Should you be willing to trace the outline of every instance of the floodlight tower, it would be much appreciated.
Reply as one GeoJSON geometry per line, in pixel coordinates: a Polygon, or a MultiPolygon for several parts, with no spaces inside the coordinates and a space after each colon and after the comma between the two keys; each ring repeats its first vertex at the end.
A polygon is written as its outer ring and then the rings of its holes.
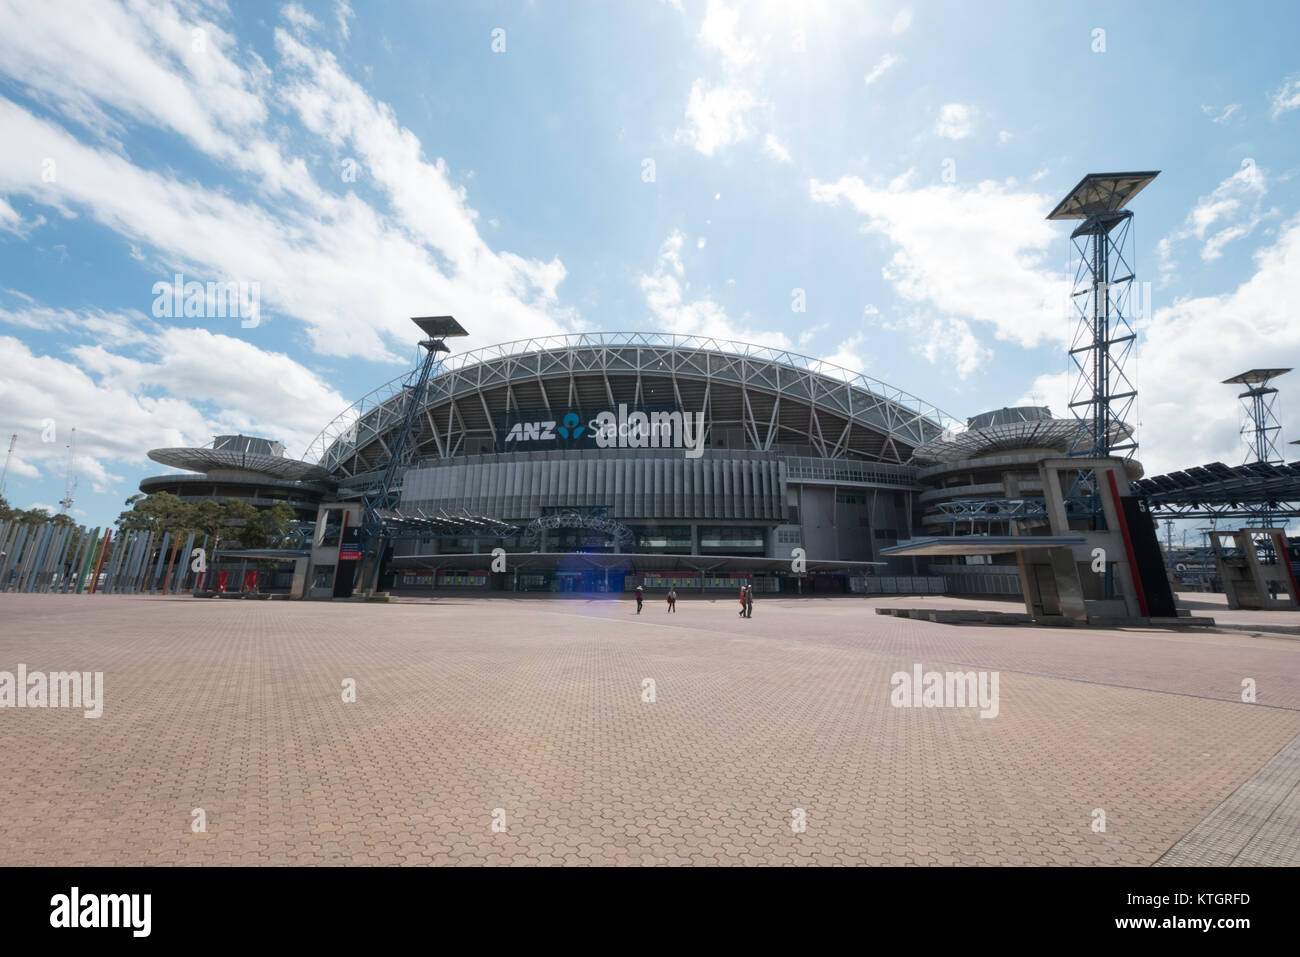
{"type": "Polygon", "coordinates": [[[74,495],[77,485],[77,478],[74,473],[75,455],[75,426],[71,431],[69,444],[65,485],[65,496],[60,500],[61,514],[67,514],[74,503],[74,495]]]}
{"type": "MultiPolygon", "coordinates": [[[[1054,208],[1047,220],[1082,220],[1070,236],[1076,256],[1071,298],[1077,317],[1074,339],[1069,352],[1075,371],[1069,407],[1081,424],[1068,452],[1071,456],[1104,457],[1120,454],[1130,459],[1138,446],[1130,420],[1137,393],[1124,368],[1136,337],[1132,324],[1143,303],[1133,303],[1132,286],[1134,275],[1130,229],[1133,213],[1125,206],[1158,175],[1159,171],[1087,174],[1054,208]]],[[[1080,470],[1070,497],[1090,500],[1094,518],[1099,514],[1095,478],[1090,470],[1080,470]]]]}
{"type": "MultiPolygon", "coordinates": [[[[1222,384],[1242,385],[1246,388],[1238,397],[1242,404],[1244,413],[1241,434],[1246,446],[1245,464],[1283,465],[1284,460],[1277,447],[1281,426],[1274,411],[1278,390],[1268,384],[1274,379],[1290,371],[1290,368],[1256,368],[1224,380],[1222,384]]],[[[1272,527],[1273,512],[1267,503],[1251,509],[1255,514],[1248,524],[1264,528],[1272,527]]]]}
{"type": "Polygon", "coordinates": [[[1270,381],[1292,370],[1288,368],[1273,368],[1269,369],[1253,369],[1224,380],[1222,384],[1237,384],[1245,386],[1246,390],[1238,396],[1245,413],[1241,433],[1247,448],[1246,457],[1243,463],[1283,464],[1283,459],[1277,448],[1281,427],[1274,411],[1274,407],[1278,390],[1269,385],[1270,381]]]}
{"type": "Polygon", "coordinates": [[[7,453],[3,470],[0,474],[0,497],[3,496],[7,483],[7,475],[11,459],[15,448],[18,434],[12,434],[7,453]]]}
{"type": "Polygon", "coordinates": [[[467,332],[452,315],[432,317],[413,317],[411,321],[426,335],[418,344],[426,351],[422,361],[408,376],[403,386],[404,401],[388,457],[379,470],[377,476],[362,495],[363,517],[359,535],[362,554],[356,585],[363,595],[372,593],[377,582],[386,544],[385,522],[381,512],[390,511],[397,506],[399,495],[395,483],[398,470],[407,463],[414,449],[413,439],[417,430],[417,419],[431,374],[441,354],[451,352],[444,339],[467,336],[467,332]]]}

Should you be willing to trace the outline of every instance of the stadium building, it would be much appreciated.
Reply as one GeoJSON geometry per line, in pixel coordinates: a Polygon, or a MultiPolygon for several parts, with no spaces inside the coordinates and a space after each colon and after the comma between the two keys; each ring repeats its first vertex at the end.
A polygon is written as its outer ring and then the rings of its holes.
{"type": "MultiPolygon", "coordinates": [[[[1053,417],[1048,407],[1028,406],[998,409],[969,418],[963,431],[947,433],[915,449],[916,479],[923,488],[918,497],[920,533],[927,536],[966,536],[1050,535],[1041,465],[1045,460],[1067,456],[1081,432],[1079,419],[1053,417]]],[[[1015,554],[997,555],[944,556],[931,560],[926,571],[945,578],[950,593],[1016,595],[1022,591],[1015,554]]],[[[1128,480],[1142,477],[1141,464],[1131,459],[1125,466],[1128,480]]],[[[1116,429],[1110,438],[1117,443],[1129,433],[1116,429]]]]}
{"type": "Polygon", "coordinates": [[[238,498],[260,507],[287,500],[317,530],[300,566],[278,569],[277,581],[302,580],[307,597],[348,597],[359,569],[363,495],[374,488],[414,407],[406,455],[396,471],[398,495],[380,589],[419,593],[446,587],[507,591],[619,592],[636,587],[722,592],[746,582],[765,592],[951,592],[1013,595],[1021,590],[1013,557],[889,555],[896,543],[923,536],[1047,534],[1039,463],[1065,454],[1080,424],[1038,407],[1001,409],[958,423],[930,404],[861,374],[787,351],[704,337],[648,333],[589,333],[524,340],[442,357],[414,406],[408,404],[410,376],[395,378],[345,409],[322,431],[302,461],[286,458],[278,442],[244,436],[219,436],[209,448],[153,450],[155,460],[199,474],[147,477],[140,489],[173,491],[185,498],[238,498]]]}
{"type": "MultiPolygon", "coordinates": [[[[650,588],[730,589],[743,579],[766,591],[856,591],[917,573],[917,560],[881,558],[880,549],[910,536],[918,512],[917,447],[940,437],[952,420],[918,398],[858,373],[787,351],[703,337],[650,333],[590,333],[530,339],[447,356],[434,373],[418,406],[413,451],[402,472],[399,511],[414,532],[394,544],[384,585],[402,592],[449,584],[510,590],[621,591],[643,581],[650,588]],[[458,516],[487,516],[514,526],[512,535],[484,535],[469,521],[449,535],[444,524],[458,516]],[[493,549],[505,551],[507,572],[493,571],[493,549]],[[437,531],[419,534],[422,519],[439,519],[437,531]]],[[[322,527],[356,526],[359,498],[389,457],[406,399],[404,376],[382,386],[336,417],[305,456],[330,475],[333,501],[322,527]]],[[[353,572],[317,544],[313,595],[340,594],[326,582],[353,572]]],[[[330,542],[348,555],[347,537],[330,531],[330,542]]],[[[907,580],[902,591],[929,587],[907,580]]]]}

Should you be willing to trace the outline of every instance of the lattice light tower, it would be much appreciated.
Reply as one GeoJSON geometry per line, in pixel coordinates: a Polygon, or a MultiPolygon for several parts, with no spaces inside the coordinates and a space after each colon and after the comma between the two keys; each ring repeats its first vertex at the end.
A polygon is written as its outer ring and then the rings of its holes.
{"type": "Polygon", "coordinates": [[[467,332],[453,316],[413,317],[412,321],[426,337],[418,344],[426,351],[422,361],[408,376],[404,384],[405,395],[399,420],[387,459],[362,495],[363,515],[360,531],[360,542],[363,554],[356,577],[356,587],[363,596],[373,592],[379,576],[387,540],[382,512],[394,510],[400,496],[396,481],[399,470],[407,464],[415,446],[414,439],[418,430],[417,419],[431,374],[439,362],[439,354],[451,352],[445,342],[446,338],[468,336],[467,332]]]}
{"type": "MultiPolygon", "coordinates": [[[[1131,418],[1137,393],[1124,368],[1136,340],[1133,322],[1141,304],[1133,298],[1134,262],[1130,232],[1133,213],[1124,207],[1158,175],[1159,171],[1118,173],[1094,173],[1086,175],[1049,214],[1048,220],[1083,220],[1071,235],[1076,260],[1070,299],[1077,317],[1075,334],[1069,354],[1075,367],[1069,407],[1081,424],[1068,452],[1073,456],[1100,457],[1116,455],[1131,459],[1137,447],[1131,418]]],[[[1080,470],[1070,497],[1089,500],[1093,516],[1098,515],[1095,479],[1090,470],[1080,470]]]]}
{"type": "Polygon", "coordinates": [[[1243,464],[1261,463],[1268,464],[1283,464],[1284,460],[1277,447],[1277,443],[1280,437],[1281,427],[1274,410],[1278,390],[1268,385],[1272,380],[1292,370],[1288,368],[1272,368],[1268,369],[1253,369],[1233,377],[1223,380],[1223,384],[1243,385],[1247,389],[1237,397],[1242,403],[1244,414],[1241,432],[1247,450],[1243,464]]]}
{"type": "MultiPolygon", "coordinates": [[[[1240,432],[1247,448],[1243,464],[1283,465],[1285,460],[1276,446],[1282,429],[1274,411],[1278,390],[1268,384],[1274,379],[1290,371],[1290,368],[1256,368],[1224,380],[1222,384],[1242,385],[1246,388],[1238,397],[1242,404],[1244,415],[1240,432]]],[[[1267,503],[1252,510],[1257,513],[1248,521],[1248,525],[1266,528],[1273,527],[1273,510],[1267,503]]],[[[1271,554],[1272,544],[1268,541],[1267,547],[1271,554]]]]}

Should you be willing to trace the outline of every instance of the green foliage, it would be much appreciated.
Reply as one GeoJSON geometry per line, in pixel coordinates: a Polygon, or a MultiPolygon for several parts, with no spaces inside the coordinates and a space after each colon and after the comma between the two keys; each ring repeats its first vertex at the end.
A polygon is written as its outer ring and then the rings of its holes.
{"type": "Polygon", "coordinates": [[[293,507],[280,502],[271,508],[259,509],[240,500],[185,502],[174,494],[162,492],[148,495],[137,494],[125,501],[129,508],[121,513],[116,523],[121,531],[146,530],[156,533],[193,534],[207,537],[210,544],[239,542],[244,548],[282,548],[296,519],[293,507]]]}
{"type": "Polygon", "coordinates": [[[76,524],[75,520],[65,514],[54,515],[43,509],[18,509],[10,507],[6,499],[0,496],[0,521],[12,521],[22,524],[41,525],[50,524],[72,526],[76,524]]]}
{"type": "Polygon", "coordinates": [[[285,547],[287,538],[290,530],[296,522],[296,513],[292,507],[284,503],[279,503],[269,508],[255,511],[254,515],[248,519],[240,538],[245,547],[273,549],[285,547]]]}

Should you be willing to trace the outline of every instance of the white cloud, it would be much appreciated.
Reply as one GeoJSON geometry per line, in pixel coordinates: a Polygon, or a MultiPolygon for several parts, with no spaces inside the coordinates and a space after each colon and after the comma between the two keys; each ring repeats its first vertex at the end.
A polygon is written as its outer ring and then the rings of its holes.
{"type": "Polygon", "coordinates": [[[285,442],[291,455],[301,454],[326,420],[350,402],[310,370],[287,356],[213,330],[156,322],[142,314],[62,310],[35,304],[0,309],[0,321],[16,327],[68,333],[84,342],[66,347],[66,357],[35,351],[18,339],[0,335],[0,350],[5,356],[5,375],[0,378],[0,432],[21,436],[11,472],[35,478],[40,464],[47,475],[62,475],[65,438],[71,428],[77,428],[77,472],[100,492],[110,491],[122,478],[109,470],[112,462],[144,463],[143,451],[155,447],[206,443],[214,433],[236,431],[272,436],[285,442]],[[44,421],[54,420],[58,442],[41,442],[44,421]]]}
{"type": "Polygon", "coordinates": [[[350,25],[349,21],[355,18],[355,13],[353,9],[346,0],[337,0],[335,10],[336,20],[342,39],[346,41],[350,38],[350,25]]]}
{"type": "MultiPolygon", "coordinates": [[[[895,251],[880,272],[906,301],[930,305],[947,318],[991,323],[998,337],[1028,347],[1047,342],[1064,342],[1069,333],[1064,272],[1047,264],[1048,249],[1063,238],[1044,217],[1053,205],[1050,196],[1013,191],[1009,186],[986,181],[965,189],[953,186],[896,187],[885,189],[869,186],[857,177],[846,176],[833,183],[810,182],[812,200],[830,204],[844,203],[865,217],[863,231],[887,237],[895,251]]],[[[947,335],[959,344],[966,341],[957,326],[948,326],[947,335]]],[[[963,356],[976,355],[967,344],[963,356]]]]}
{"type": "Polygon", "coordinates": [[[394,360],[387,343],[409,341],[404,317],[430,309],[475,317],[470,331],[495,340],[563,329],[575,316],[556,302],[564,266],[491,250],[476,231],[477,215],[443,161],[426,159],[417,137],[399,125],[392,111],[345,75],[334,58],[277,29],[276,44],[283,62],[275,77],[254,53],[239,50],[233,38],[186,7],[141,1],[129,7],[89,2],[79,17],[66,17],[52,4],[31,5],[22,15],[0,6],[0,70],[73,122],[84,123],[107,144],[101,148],[78,140],[58,124],[0,97],[0,193],[28,197],[67,216],[86,215],[113,230],[168,276],[173,268],[198,278],[260,281],[264,314],[292,317],[305,325],[314,348],[324,353],[394,360]],[[112,137],[122,117],[181,135],[197,150],[252,180],[261,193],[242,200],[230,189],[210,190],[168,172],[144,169],[128,160],[112,137]],[[326,164],[328,189],[316,182],[303,157],[286,154],[284,114],[271,115],[273,101],[291,105],[309,134],[301,153],[326,164]],[[370,205],[338,173],[344,158],[355,158],[388,206],[370,205]],[[41,180],[41,160],[48,156],[58,161],[56,182],[41,180]],[[192,50],[192,28],[205,30],[204,53],[192,50]]]}
{"type": "Polygon", "coordinates": [[[317,30],[320,26],[319,21],[296,2],[288,4],[282,8],[282,16],[293,26],[301,30],[317,30]]]}
{"type": "Polygon", "coordinates": [[[915,170],[912,167],[892,179],[887,186],[888,191],[893,192],[899,192],[907,190],[910,186],[915,174],[915,170]]]}
{"type": "Polygon", "coordinates": [[[677,139],[687,143],[706,156],[711,156],[720,149],[748,139],[756,133],[747,115],[756,106],[756,100],[749,90],[741,86],[727,85],[708,87],[702,78],[692,85],[686,110],[687,128],[677,130],[677,139]]]}
{"type": "Polygon", "coordinates": [[[992,352],[980,344],[968,322],[961,319],[947,318],[930,321],[926,326],[922,339],[921,354],[932,364],[940,364],[953,370],[961,380],[966,378],[992,356],[992,352]]]}
{"type": "Polygon", "coordinates": [[[866,86],[870,86],[883,76],[888,70],[900,61],[900,57],[890,54],[886,54],[872,69],[869,73],[864,76],[864,82],[866,86]]]}
{"type": "Polygon", "coordinates": [[[801,331],[797,338],[797,343],[800,348],[804,348],[819,334],[829,328],[829,323],[824,322],[806,328],[801,331]]]}
{"type": "Polygon", "coordinates": [[[1164,282],[1169,281],[1176,266],[1174,252],[1177,243],[1192,239],[1201,243],[1200,258],[1206,263],[1220,258],[1226,245],[1251,234],[1268,213],[1262,209],[1262,202],[1268,191],[1267,177],[1252,159],[1246,158],[1237,172],[1226,178],[1207,196],[1200,197],[1185,219],[1184,225],[1159,241],[1156,245],[1160,271],[1164,282]]]}
{"type": "Polygon", "coordinates": [[[788,150],[778,139],[774,134],[768,133],[765,138],[764,145],[764,152],[778,161],[782,163],[787,164],[791,162],[791,156],[788,150]]]}
{"type": "Polygon", "coordinates": [[[893,35],[897,36],[907,31],[912,22],[912,14],[909,8],[904,8],[899,10],[892,21],[890,30],[893,35]]]}
{"type": "Polygon", "coordinates": [[[967,105],[956,103],[952,103],[941,106],[935,127],[935,133],[940,136],[955,140],[959,140],[969,137],[973,130],[973,122],[972,109],[967,105]]]}
{"type": "Polygon", "coordinates": [[[1003,130],[998,135],[999,143],[1004,145],[1010,141],[1014,136],[1011,132],[1003,130]]]}
{"type": "Polygon", "coordinates": [[[1226,124],[1233,114],[1240,109],[1240,104],[1233,103],[1222,108],[1206,105],[1201,105],[1201,110],[1206,116],[1210,117],[1212,122],[1219,125],[1226,124]]]}
{"type": "Polygon", "coordinates": [[[758,56],[757,45],[754,39],[739,32],[740,8],[730,6],[722,0],[709,0],[701,26],[699,37],[703,44],[720,52],[726,66],[734,70],[743,68],[754,63],[758,56]]]}
{"type": "Polygon", "coordinates": [[[853,372],[863,372],[867,364],[862,355],[862,346],[866,344],[867,338],[866,333],[857,333],[840,342],[833,353],[822,357],[828,362],[853,372]]]}
{"type": "Polygon", "coordinates": [[[725,309],[710,297],[688,300],[689,284],[685,280],[685,268],[681,258],[684,236],[676,231],[669,235],[661,246],[653,272],[641,275],[640,284],[651,312],[654,328],[673,333],[699,335],[750,342],[780,348],[791,348],[792,344],[784,332],[758,331],[734,323],[727,315],[725,309]]]}
{"type": "Polygon", "coordinates": [[[0,195],[0,231],[6,231],[21,235],[22,229],[22,219],[4,197],[0,195]]]}
{"type": "Polygon", "coordinates": [[[1284,113],[1300,108],[1300,72],[1287,77],[1281,85],[1271,96],[1271,115],[1274,120],[1284,113]]]}
{"type": "MultiPolygon", "coordinates": [[[[676,131],[676,140],[692,147],[705,156],[712,156],[722,149],[754,138],[759,129],[772,127],[771,108],[759,91],[763,88],[765,72],[770,62],[774,34],[772,18],[779,8],[720,0],[708,0],[697,37],[700,45],[710,56],[717,58],[721,76],[697,77],[691,85],[685,110],[685,125],[676,131]]],[[[789,154],[772,132],[763,138],[764,152],[782,162],[789,162],[789,154]]]]}

